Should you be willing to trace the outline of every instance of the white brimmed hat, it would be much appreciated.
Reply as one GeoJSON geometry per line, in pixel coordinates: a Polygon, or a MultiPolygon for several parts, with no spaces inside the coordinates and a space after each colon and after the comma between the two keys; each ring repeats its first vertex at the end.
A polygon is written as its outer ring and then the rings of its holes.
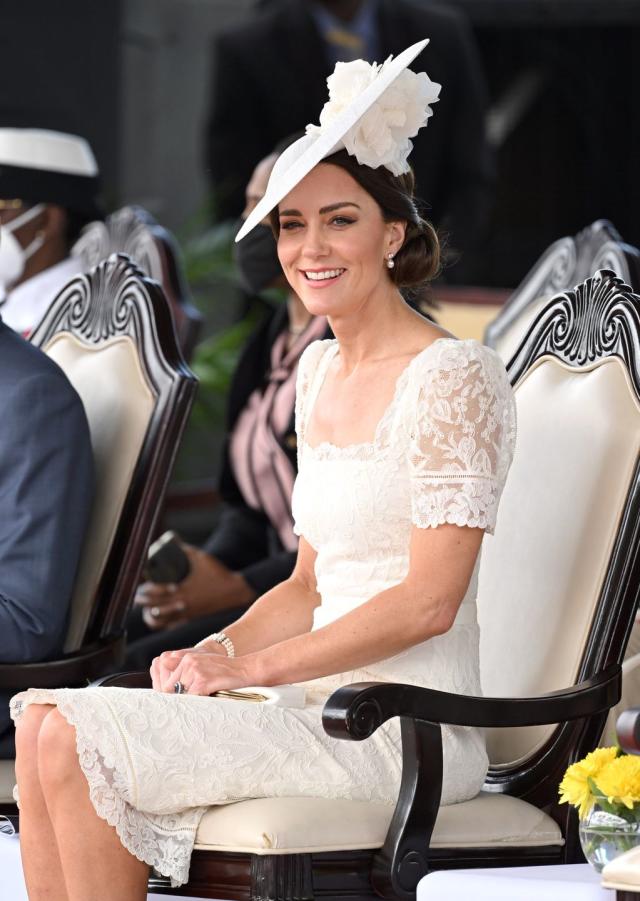
{"type": "Polygon", "coordinates": [[[47,129],[32,128],[0,127],[0,198],[14,198],[33,203],[53,203],[89,216],[100,215],[100,207],[98,202],[99,186],[99,171],[94,155],[88,142],[80,136],[47,129]]]}
{"type": "MultiPolygon", "coordinates": [[[[340,74],[339,67],[360,67],[354,74],[357,80],[364,66],[369,73],[368,83],[360,90],[352,91],[346,102],[325,105],[321,118],[321,126],[307,126],[307,134],[292,144],[280,155],[273,168],[265,194],[256,205],[242,225],[235,238],[236,242],[244,237],[271,212],[290,191],[322,160],[345,147],[345,140],[362,118],[425,47],[429,41],[425,39],[409,47],[394,58],[390,57],[382,66],[371,66],[360,60],[349,63],[337,63],[335,74],[327,80],[331,91],[331,79],[340,74]],[[325,116],[325,110],[331,114],[325,116]]],[[[432,113],[427,104],[438,99],[440,85],[432,82],[421,72],[420,98],[411,98],[421,100],[420,115],[413,128],[403,135],[404,159],[412,147],[408,137],[414,135],[432,113]]],[[[347,145],[346,149],[358,158],[358,154],[347,145]]],[[[387,165],[381,158],[375,165],[387,165]]],[[[365,164],[372,165],[368,158],[365,164]]]]}

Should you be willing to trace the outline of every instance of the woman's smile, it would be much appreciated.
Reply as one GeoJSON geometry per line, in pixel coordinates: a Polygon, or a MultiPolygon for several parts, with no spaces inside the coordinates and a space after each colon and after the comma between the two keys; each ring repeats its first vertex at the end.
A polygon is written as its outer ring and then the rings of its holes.
{"type": "Polygon", "coordinates": [[[336,282],[347,270],[344,267],[328,268],[320,269],[301,269],[300,271],[313,289],[324,288],[336,282]]]}

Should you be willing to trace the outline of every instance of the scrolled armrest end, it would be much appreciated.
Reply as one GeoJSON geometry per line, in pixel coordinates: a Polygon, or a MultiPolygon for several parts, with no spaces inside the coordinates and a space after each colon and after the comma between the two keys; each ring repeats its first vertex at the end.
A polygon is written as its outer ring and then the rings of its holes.
{"type": "Polygon", "coordinates": [[[385,698],[389,686],[385,683],[369,682],[371,683],[355,683],[336,690],[328,699],[323,710],[323,725],[326,732],[335,738],[358,741],[369,738],[381,725],[395,713],[387,709],[385,698]]]}

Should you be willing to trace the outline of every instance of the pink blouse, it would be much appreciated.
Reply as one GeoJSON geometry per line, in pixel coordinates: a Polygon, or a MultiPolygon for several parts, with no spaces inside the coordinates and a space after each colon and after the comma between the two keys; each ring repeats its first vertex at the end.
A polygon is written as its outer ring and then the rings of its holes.
{"type": "Polygon", "coordinates": [[[236,481],[247,504],[268,517],[286,550],[296,550],[299,539],[294,535],[291,501],[296,472],[280,443],[288,429],[294,407],[297,366],[301,354],[309,344],[325,335],[327,324],[325,317],[315,317],[294,341],[290,349],[286,350],[288,331],[281,332],[272,346],[270,371],[267,375],[266,386],[256,389],[250,396],[233,429],[230,444],[230,459],[236,481]]]}

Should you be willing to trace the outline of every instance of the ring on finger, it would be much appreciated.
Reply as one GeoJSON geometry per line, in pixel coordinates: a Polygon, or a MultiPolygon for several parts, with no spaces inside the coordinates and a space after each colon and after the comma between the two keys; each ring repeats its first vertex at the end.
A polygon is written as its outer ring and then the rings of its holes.
{"type": "Polygon", "coordinates": [[[187,693],[187,689],[181,681],[177,681],[174,685],[174,693],[179,694],[187,693]]]}

